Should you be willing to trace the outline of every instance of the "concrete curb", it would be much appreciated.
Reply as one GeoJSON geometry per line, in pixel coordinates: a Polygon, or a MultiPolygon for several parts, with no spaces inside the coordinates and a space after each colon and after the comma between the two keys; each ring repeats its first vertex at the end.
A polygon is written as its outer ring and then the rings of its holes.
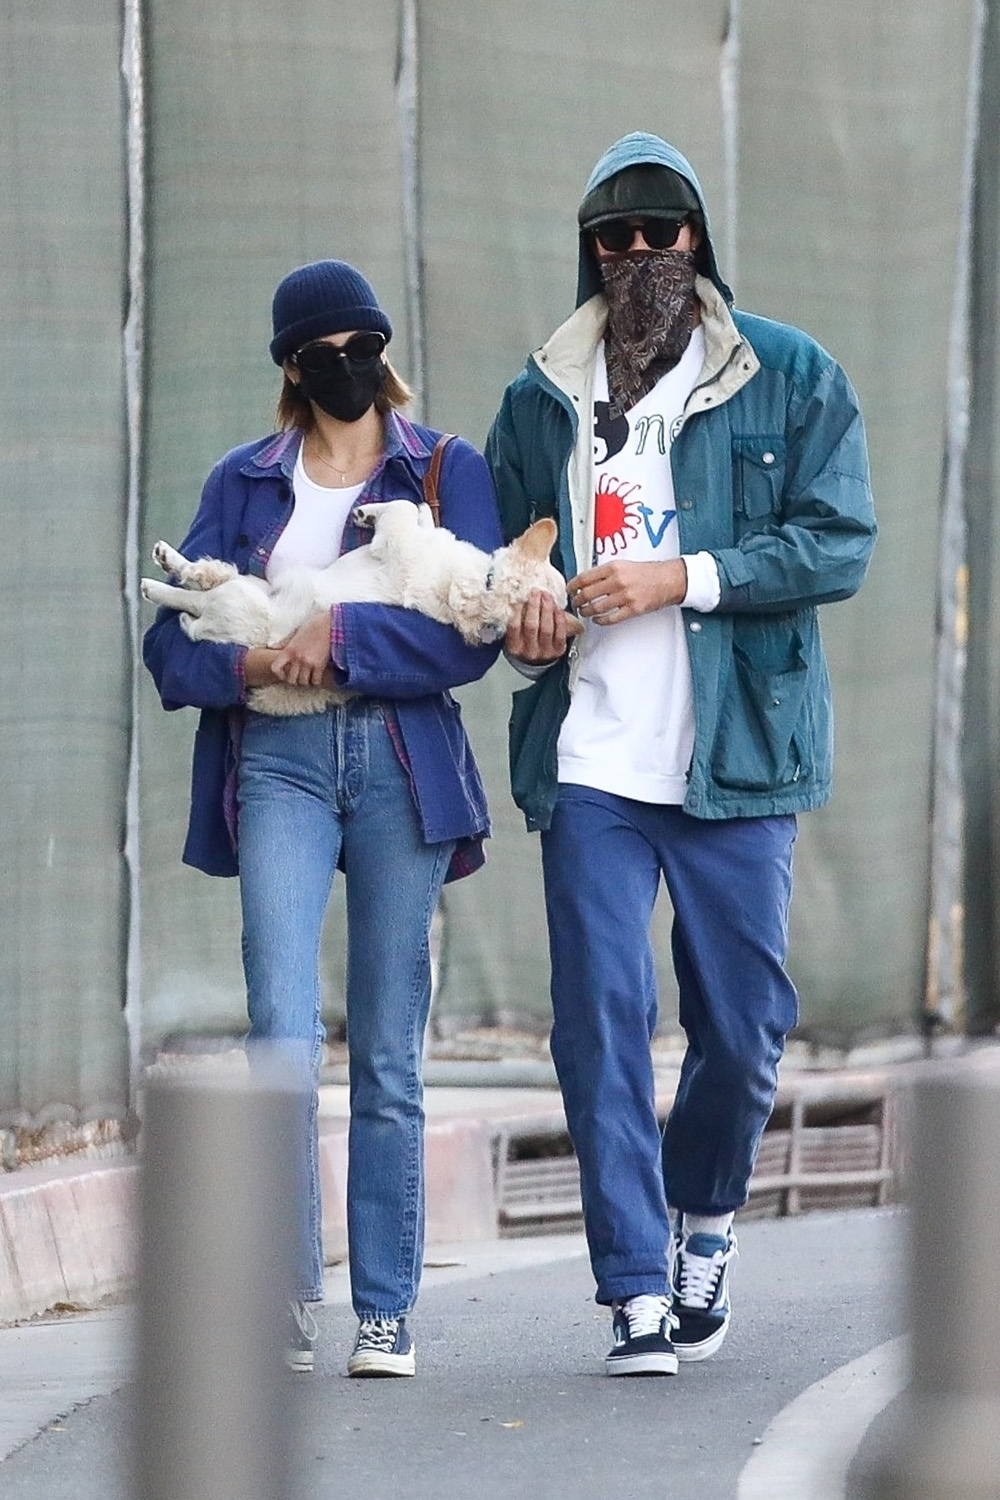
{"type": "MultiPolygon", "coordinates": [[[[0,1324],[16,1322],[55,1309],[86,1309],[127,1292],[134,1281],[136,1264],[138,1163],[133,1158],[83,1162],[38,1169],[27,1168],[0,1179],[0,1324]]],[[[493,1241],[499,1237],[497,1208],[493,1188],[492,1143],[498,1124],[477,1118],[428,1119],[426,1130],[426,1244],[493,1241]]],[[[328,1264],[343,1260],[347,1253],[346,1208],[347,1120],[336,1115],[320,1122],[320,1157],[324,1207],[324,1248],[328,1264]]]]}
{"type": "MultiPolygon", "coordinates": [[[[87,1309],[128,1290],[135,1276],[137,1162],[125,1157],[86,1160],[0,1175],[0,1325],[29,1318],[58,1307],[87,1309]]],[[[566,1128],[558,1089],[534,1087],[458,1087],[439,1084],[425,1089],[426,1245],[483,1242],[499,1239],[499,1209],[494,1190],[493,1143],[505,1133],[554,1133],[566,1128]]],[[[327,1263],[341,1262],[347,1255],[346,1205],[348,1090],[335,1082],[320,1089],[320,1160],[324,1207],[324,1245],[327,1263]]],[[[837,1073],[788,1070],[779,1083],[778,1104],[819,1099],[830,1101],[897,1091],[909,1084],[921,1064],[846,1070],[837,1073]]],[[[673,1096],[676,1073],[658,1074],[658,1103],[663,1113],[673,1096]]]]}
{"type": "Polygon", "coordinates": [[[135,1207],[139,1168],[134,1161],[96,1162],[90,1161],[52,1168],[25,1169],[0,1182],[0,1323],[16,1321],[51,1309],[91,1307],[128,1286],[134,1275],[136,1234],[135,1207]]]}
{"type": "MultiPolygon", "coordinates": [[[[499,1237],[497,1206],[493,1188],[492,1142],[495,1128],[483,1121],[454,1119],[426,1123],[425,1140],[426,1244],[491,1241],[499,1237]]],[[[347,1255],[346,1191],[348,1124],[344,1119],[322,1121],[320,1135],[320,1164],[323,1204],[323,1237],[327,1263],[342,1261],[347,1255]]]]}

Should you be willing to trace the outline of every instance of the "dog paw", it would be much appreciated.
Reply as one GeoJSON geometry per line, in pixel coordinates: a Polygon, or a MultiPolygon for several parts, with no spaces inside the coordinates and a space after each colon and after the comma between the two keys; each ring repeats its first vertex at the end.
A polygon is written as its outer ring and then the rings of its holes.
{"type": "Polygon", "coordinates": [[[374,528],[380,515],[388,502],[371,502],[355,508],[354,515],[358,525],[368,529],[374,528]]]}
{"type": "Polygon", "coordinates": [[[186,560],[177,551],[161,540],[156,542],[152,550],[152,556],[155,563],[166,573],[179,575],[186,564],[186,560]]]}

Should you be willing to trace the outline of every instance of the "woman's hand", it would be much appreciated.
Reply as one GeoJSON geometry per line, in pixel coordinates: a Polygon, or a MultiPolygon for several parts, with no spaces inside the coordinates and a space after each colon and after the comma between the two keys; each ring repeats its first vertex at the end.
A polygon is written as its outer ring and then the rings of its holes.
{"type": "MultiPolygon", "coordinates": [[[[279,653],[276,648],[249,648],[246,654],[244,665],[244,675],[247,688],[254,688],[273,685],[275,678],[271,665],[277,660],[279,653]]],[[[320,685],[326,688],[333,688],[337,686],[333,677],[333,671],[330,667],[323,675],[320,685]]]]}
{"type": "Polygon", "coordinates": [[[288,639],[281,648],[250,648],[245,656],[244,671],[247,686],[251,688],[270,685],[277,679],[294,686],[331,688],[335,686],[330,658],[330,617],[327,611],[313,616],[288,639]]]}
{"type": "Polygon", "coordinates": [[[327,685],[331,684],[331,622],[329,610],[313,614],[278,650],[270,668],[272,676],[289,685],[317,687],[324,685],[324,673],[327,685]]]}
{"type": "Polygon", "coordinates": [[[611,625],[668,606],[681,604],[687,593],[687,570],[680,558],[659,562],[634,562],[619,560],[599,565],[578,575],[567,584],[569,595],[580,616],[600,625],[611,625]]]}

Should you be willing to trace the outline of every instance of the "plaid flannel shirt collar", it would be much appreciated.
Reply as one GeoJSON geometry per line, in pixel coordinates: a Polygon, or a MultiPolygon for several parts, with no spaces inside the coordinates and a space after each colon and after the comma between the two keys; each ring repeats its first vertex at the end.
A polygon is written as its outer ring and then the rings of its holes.
{"type": "MultiPolygon", "coordinates": [[[[432,451],[413,424],[396,411],[389,411],[384,418],[385,440],[381,458],[372,476],[376,477],[388,462],[401,458],[405,461],[427,459],[432,451]]],[[[301,429],[292,428],[278,434],[252,457],[247,465],[247,469],[268,470],[278,469],[291,479],[303,436],[301,429]]]]}

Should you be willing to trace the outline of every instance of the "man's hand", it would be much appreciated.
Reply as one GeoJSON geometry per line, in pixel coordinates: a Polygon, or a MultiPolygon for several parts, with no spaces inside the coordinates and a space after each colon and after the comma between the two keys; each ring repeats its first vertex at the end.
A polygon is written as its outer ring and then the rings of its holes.
{"type": "Polygon", "coordinates": [[[681,558],[661,562],[638,562],[619,560],[599,565],[576,576],[568,585],[569,595],[580,616],[600,625],[611,625],[668,606],[681,604],[687,593],[687,570],[681,558]]]}
{"type": "Polygon", "coordinates": [[[270,666],[271,675],[289,685],[318,687],[332,684],[330,634],[331,624],[329,611],[321,611],[313,615],[278,649],[270,666]]]}
{"type": "Polygon", "coordinates": [[[548,664],[557,660],[565,654],[568,637],[566,612],[557,606],[552,596],[542,590],[534,590],[508,628],[505,639],[505,649],[509,655],[532,665],[548,664]]]}

